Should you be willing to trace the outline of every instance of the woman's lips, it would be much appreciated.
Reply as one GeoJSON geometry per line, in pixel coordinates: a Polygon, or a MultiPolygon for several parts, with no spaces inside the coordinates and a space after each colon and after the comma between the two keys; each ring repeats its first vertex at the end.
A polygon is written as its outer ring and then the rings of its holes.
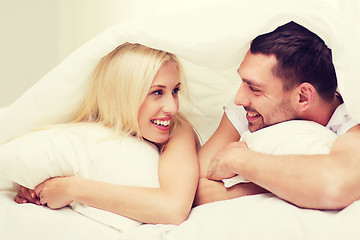
{"type": "Polygon", "coordinates": [[[154,119],[150,121],[152,122],[152,124],[159,129],[163,131],[165,131],[169,130],[171,121],[170,119],[154,119]]]}

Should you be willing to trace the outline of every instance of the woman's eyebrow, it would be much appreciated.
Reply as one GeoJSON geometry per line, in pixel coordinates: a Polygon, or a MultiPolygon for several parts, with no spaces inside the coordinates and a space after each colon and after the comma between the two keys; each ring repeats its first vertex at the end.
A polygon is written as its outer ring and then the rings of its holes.
{"type": "Polygon", "coordinates": [[[166,88],[166,86],[159,84],[155,85],[153,85],[149,88],[166,88]]]}
{"type": "MultiPolygon", "coordinates": [[[[150,87],[150,89],[153,88],[163,88],[163,89],[167,87],[165,85],[157,84],[158,85],[154,85],[150,87]]],[[[178,87],[182,86],[181,85],[180,81],[174,88],[178,87]]]]}

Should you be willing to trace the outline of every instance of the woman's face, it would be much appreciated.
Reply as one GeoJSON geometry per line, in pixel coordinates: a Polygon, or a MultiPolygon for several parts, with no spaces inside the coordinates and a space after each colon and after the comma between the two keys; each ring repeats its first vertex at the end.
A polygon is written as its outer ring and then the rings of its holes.
{"type": "Polygon", "coordinates": [[[165,143],[169,138],[169,132],[172,119],[179,109],[179,103],[178,92],[180,88],[180,82],[178,69],[176,64],[172,62],[167,62],[159,69],[153,81],[146,97],[140,108],[138,120],[141,134],[143,138],[155,143],[165,143]]]}

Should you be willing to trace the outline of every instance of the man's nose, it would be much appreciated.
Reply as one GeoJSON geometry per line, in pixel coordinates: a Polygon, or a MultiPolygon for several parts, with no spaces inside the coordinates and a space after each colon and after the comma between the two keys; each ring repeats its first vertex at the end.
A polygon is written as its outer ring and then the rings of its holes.
{"type": "Polygon", "coordinates": [[[240,87],[239,88],[235,97],[234,103],[237,105],[242,106],[249,106],[251,105],[251,101],[248,95],[248,91],[244,83],[241,83],[240,87]]]}

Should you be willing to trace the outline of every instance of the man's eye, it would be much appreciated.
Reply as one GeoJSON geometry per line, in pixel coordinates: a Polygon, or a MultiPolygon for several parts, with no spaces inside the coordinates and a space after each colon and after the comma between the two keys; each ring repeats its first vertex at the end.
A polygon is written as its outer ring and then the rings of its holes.
{"type": "Polygon", "coordinates": [[[249,87],[251,91],[258,93],[259,93],[262,91],[258,89],[250,86],[251,87],[249,87]]]}

